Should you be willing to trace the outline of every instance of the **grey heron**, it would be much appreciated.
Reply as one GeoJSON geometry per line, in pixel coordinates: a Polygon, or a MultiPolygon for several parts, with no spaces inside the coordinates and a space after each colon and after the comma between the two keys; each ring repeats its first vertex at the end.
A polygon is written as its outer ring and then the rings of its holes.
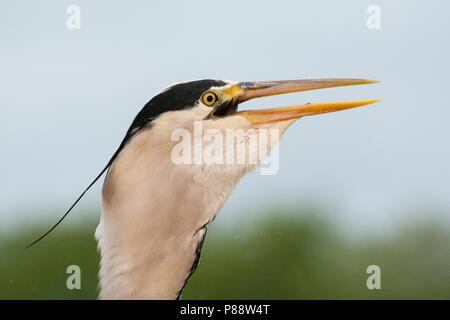
{"type": "MultiPolygon", "coordinates": [[[[100,273],[101,299],[178,299],[189,278],[197,266],[208,226],[242,177],[257,166],[270,151],[273,145],[269,145],[264,155],[251,163],[215,162],[209,163],[194,161],[190,163],[178,163],[173,160],[173,152],[179,140],[173,139],[173,132],[181,129],[194,135],[195,123],[199,122],[204,130],[213,130],[217,134],[225,136],[227,130],[244,130],[244,139],[233,139],[218,147],[225,152],[231,147],[244,146],[244,154],[250,151],[250,136],[263,129],[275,129],[279,132],[275,144],[290,125],[301,117],[353,108],[373,103],[379,100],[331,103],[307,104],[280,108],[245,111],[238,111],[239,104],[254,98],[322,88],[373,83],[378,81],[358,79],[327,79],[245,82],[205,79],[179,83],[169,86],[150,100],[136,116],[119,147],[106,166],[51,230],[64,218],[85,193],[103,174],[107,172],[102,191],[102,211],[100,221],[95,234],[101,254],[100,273]]],[[[194,139],[188,142],[188,150],[198,148],[194,139]]]]}

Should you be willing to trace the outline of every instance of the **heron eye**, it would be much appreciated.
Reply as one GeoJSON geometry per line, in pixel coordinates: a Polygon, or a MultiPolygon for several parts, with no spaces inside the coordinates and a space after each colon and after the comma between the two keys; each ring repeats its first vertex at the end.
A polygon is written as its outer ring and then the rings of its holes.
{"type": "Polygon", "coordinates": [[[207,106],[211,106],[216,102],[218,98],[216,94],[213,92],[206,92],[202,97],[202,99],[203,103],[207,106]]]}

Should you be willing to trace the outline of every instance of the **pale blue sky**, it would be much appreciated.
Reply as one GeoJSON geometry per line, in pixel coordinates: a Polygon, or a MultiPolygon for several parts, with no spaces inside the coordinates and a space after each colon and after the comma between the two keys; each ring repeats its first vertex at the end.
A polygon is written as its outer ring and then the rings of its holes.
{"type": "MultiPolygon", "coordinates": [[[[266,80],[335,77],[353,77],[380,80],[381,84],[367,86],[336,88],[254,100],[244,107],[272,107],[309,102],[324,102],[371,99],[384,99],[381,103],[365,108],[303,119],[291,127],[281,141],[279,174],[271,176],[250,175],[243,179],[216,221],[236,221],[243,217],[257,217],[259,209],[275,202],[296,205],[317,203],[337,213],[350,229],[384,228],[399,220],[423,214],[420,208],[437,208],[448,223],[450,208],[450,153],[449,149],[450,131],[450,26],[448,1],[219,1],[72,1],[3,1],[0,5],[0,136],[1,159],[0,202],[2,227],[25,219],[46,220],[42,208],[51,208],[62,213],[104,165],[115,150],[136,113],[155,93],[172,82],[208,77],[238,80],[266,80]],[[381,30],[367,30],[367,7],[373,3],[381,7],[381,30]],[[68,30],[66,9],[71,3],[81,7],[81,30],[68,30]]],[[[100,182],[72,214],[76,216],[86,208],[100,208],[100,182]]]]}

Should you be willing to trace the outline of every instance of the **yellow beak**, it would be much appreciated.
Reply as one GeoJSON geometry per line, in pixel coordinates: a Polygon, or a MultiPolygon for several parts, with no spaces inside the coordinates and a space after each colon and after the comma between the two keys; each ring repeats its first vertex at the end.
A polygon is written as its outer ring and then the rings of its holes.
{"type": "MultiPolygon", "coordinates": [[[[277,81],[255,82],[242,82],[224,91],[239,103],[255,98],[281,94],[318,89],[342,86],[365,84],[377,83],[378,81],[360,79],[312,79],[310,80],[293,80],[277,81]]],[[[252,124],[261,124],[300,118],[304,116],[333,112],[362,106],[374,103],[381,100],[370,100],[366,101],[343,102],[329,103],[309,104],[262,110],[248,111],[242,111],[235,114],[246,117],[252,124]]]]}

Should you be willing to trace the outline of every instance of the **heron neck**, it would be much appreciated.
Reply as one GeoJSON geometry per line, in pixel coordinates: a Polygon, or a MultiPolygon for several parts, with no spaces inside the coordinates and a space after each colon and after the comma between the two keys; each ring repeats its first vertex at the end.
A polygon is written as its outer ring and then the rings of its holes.
{"type": "Polygon", "coordinates": [[[169,161],[162,161],[165,155],[160,155],[162,160],[142,150],[154,150],[151,146],[138,144],[139,140],[134,139],[127,148],[132,147],[116,160],[109,172],[103,188],[103,203],[101,220],[96,232],[96,236],[101,254],[100,273],[101,299],[174,299],[178,297],[190,275],[195,269],[208,223],[212,220],[234,187],[237,179],[210,176],[202,174],[201,178],[189,173],[189,169],[174,165],[169,161]]]}

